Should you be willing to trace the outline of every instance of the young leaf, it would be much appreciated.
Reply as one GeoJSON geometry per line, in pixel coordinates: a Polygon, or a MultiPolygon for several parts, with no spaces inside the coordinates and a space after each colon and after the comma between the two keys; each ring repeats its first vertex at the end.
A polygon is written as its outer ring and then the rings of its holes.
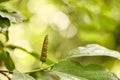
{"type": "Polygon", "coordinates": [[[13,76],[12,80],[35,80],[35,79],[27,74],[20,73],[19,71],[15,70],[13,70],[13,76]]]}
{"type": "Polygon", "coordinates": [[[86,66],[82,66],[81,64],[77,62],[69,61],[65,60],[67,61],[63,61],[59,62],[53,66],[52,71],[57,74],[60,78],[60,80],[119,80],[114,74],[110,72],[106,69],[103,67],[98,65],[92,64],[86,66]]]}
{"type": "Polygon", "coordinates": [[[8,70],[13,71],[11,70],[15,69],[15,67],[14,63],[9,54],[9,52],[5,52],[1,55],[3,55],[3,60],[5,65],[8,70]]]}
{"type": "Polygon", "coordinates": [[[79,47],[75,49],[69,53],[68,52],[67,58],[74,58],[86,56],[107,56],[116,58],[120,60],[120,53],[116,51],[107,49],[107,48],[101,46],[96,44],[90,44],[84,47],[79,47]]]}
{"type": "Polygon", "coordinates": [[[11,23],[12,22],[15,23],[19,23],[25,20],[26,18],[23,16],[18,12],[9,12],[6,10],[1,10],[0,13],[1,16],[9,19],[11,23]]]}

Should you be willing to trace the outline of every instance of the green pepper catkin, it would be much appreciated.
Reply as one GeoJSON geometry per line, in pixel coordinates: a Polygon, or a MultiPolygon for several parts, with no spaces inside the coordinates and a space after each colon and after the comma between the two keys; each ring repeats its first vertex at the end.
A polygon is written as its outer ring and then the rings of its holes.
{"type": "Polygon", "coordinates": [[[47,54],[48,44],[48,35],[46,35],[44,39],[43,45],[42,48],[40,60],[43,62],[46,62],[47,58],[47,54]]]}

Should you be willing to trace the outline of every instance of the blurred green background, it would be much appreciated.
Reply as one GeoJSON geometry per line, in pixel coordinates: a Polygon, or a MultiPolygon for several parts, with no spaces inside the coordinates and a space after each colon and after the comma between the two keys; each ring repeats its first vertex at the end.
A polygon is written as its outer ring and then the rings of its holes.
{"type": "MultiPolygon", "coordinates": [[[[9,34],[10,38],[9,42],[10,44],[14,44],[25,48],[30,51],[34,51],[40,55],[42,47],[43,42],[45,35],[49,35],[48,55],[48,59],[49,59],[54,62],[56,62],[59,60],[64,58],[69,51],[77,47],[86,45],[87,44],[96,43],[106,47],[113,50],[117,50],[120,51],[120,4],[120,0],[10,0],[9,2],[5,2],[1,4],[3,6],[8,9],[13,10],[20,11],[23,15],[27,17],[27,21],[24,22],[19,24],[12,24],[12,25],[9,29],[9,34]]],[[[18,70],[23,71],[23,72],[31,70],[31,68],[37,68],[40,66],[40,62],[30,55],[22,51],[16,49],[12,54],[11,54],[14,61],[18,70]]],[[[116,60],[113,62],[108,62],[113,65],[112,66],[111,71],[115,72],[120,78],[120,72],[119,68],[120,64],[120,61],[116,60]]],[[[52,63],[47,63],[50,64],[52,63]]]]}

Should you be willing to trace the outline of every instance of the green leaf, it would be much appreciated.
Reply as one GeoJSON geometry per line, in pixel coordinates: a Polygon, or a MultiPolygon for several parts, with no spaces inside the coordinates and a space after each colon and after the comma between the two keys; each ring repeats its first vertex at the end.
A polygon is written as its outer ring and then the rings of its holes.
{"type": "Polygon", "coordinates": [[[12,80],[35,80],[35,79],[27,74],[20,73],[19,71],[15,70],[13,70],[13,76],[12,80]]]}
{"type": "Polygon", "coordinates": [[[59,77],[52,73],[53,72],[43,71],[38,71],[30,73],[31,77],[32,76],[37,80],[59,80],[59,77]]]}
{"type": "Polygon", "coordinates": [[[67,61],[63,61],[59,62],[53,66],[52,71],[56,73],[60,78],[60,80],[119,80],[114,74],[110,72],[106,69],[103,67],[98,65],[92,64],[86,66],[82,66],[81,64],[77,62],[69,61],[65,60],[67,61]]]}
{"type": "Polygon", "coordinates": [[[76,58],[86,56],[107,56],[116,58],[120,60],[120,53],[116,51],[112,50],[110,50],[104,47],[97,44],[90,44],[84,47],[79,47],[73,50],[69,53],[68,53],[67,57],[68,59],[72,58],[76,58]]]}
{"type": "Polygon", "coordinates": [[[0,33],[3,33],[5,35],[6,39],[7,42],[9,39],[8,33],[8,29],[10,26],[10,20],[7,18],[0,16],[0,33]]]}
{"type": "Polygon", "coordinates": [[[5,65],[8,70],[13,71],[11,70],[15,69],[15,67],[14,63],[9,54],[9,52],[5,52],[1,55],[3,55],[3,60],[5,65]]]}
{"type": "Polygon", "coordinates": [[[7,18],[12,22],[15,23],[19,23],[27,19],[18,12],[9,12],[5,10],[1,10],[0,13],[1,16],[7,18]]]}
{"type": "Polygon", "coordinates": [[[10,26],[10,22],[8,18],[2,17],[0,15],[0,32],[2,32],[7,31],[9,26],[10,26]]]}
{"type": "Polygon", "coordinates": [[[4,47],[3,43],[0,39],[0,49],[4,47]]]}

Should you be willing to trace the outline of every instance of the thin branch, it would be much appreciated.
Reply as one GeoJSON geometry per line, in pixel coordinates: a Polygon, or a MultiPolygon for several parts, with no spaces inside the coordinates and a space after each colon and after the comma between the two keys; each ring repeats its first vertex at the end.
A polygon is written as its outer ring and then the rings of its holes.
{"type": "Polygon", "coordinates": [[[0,72],[1,74],[8,78],[8,80],[12,80],[11,79],[8,75],[3,72],[0,72]]]}
{"type": "Polygon", "coordinates": [[[34,52],[29,51],[26,49],[22,47],[14,45],[8,44],[10,45],[6,45],[6,48],[11,49],[13,50],[17,48],[18,49],[30,54],[31,55],[37,59],[38,60],[39,60],[39,56],[34,52]]]}
{"type": "Polygon", "coordinates": [[[12,74],[14,73],[12,71],[0,70],[0,73],[4,73],[2,72],[12,74]]]}
{"type": "Polygon", "coordinates": [[[20,47],[21,46],[12,45],[8,45],[5,47],[12,49],[18,48],[19,49],[24,51],[28,53],[31,53],[29,51],[24,48],[20,47]]]}

